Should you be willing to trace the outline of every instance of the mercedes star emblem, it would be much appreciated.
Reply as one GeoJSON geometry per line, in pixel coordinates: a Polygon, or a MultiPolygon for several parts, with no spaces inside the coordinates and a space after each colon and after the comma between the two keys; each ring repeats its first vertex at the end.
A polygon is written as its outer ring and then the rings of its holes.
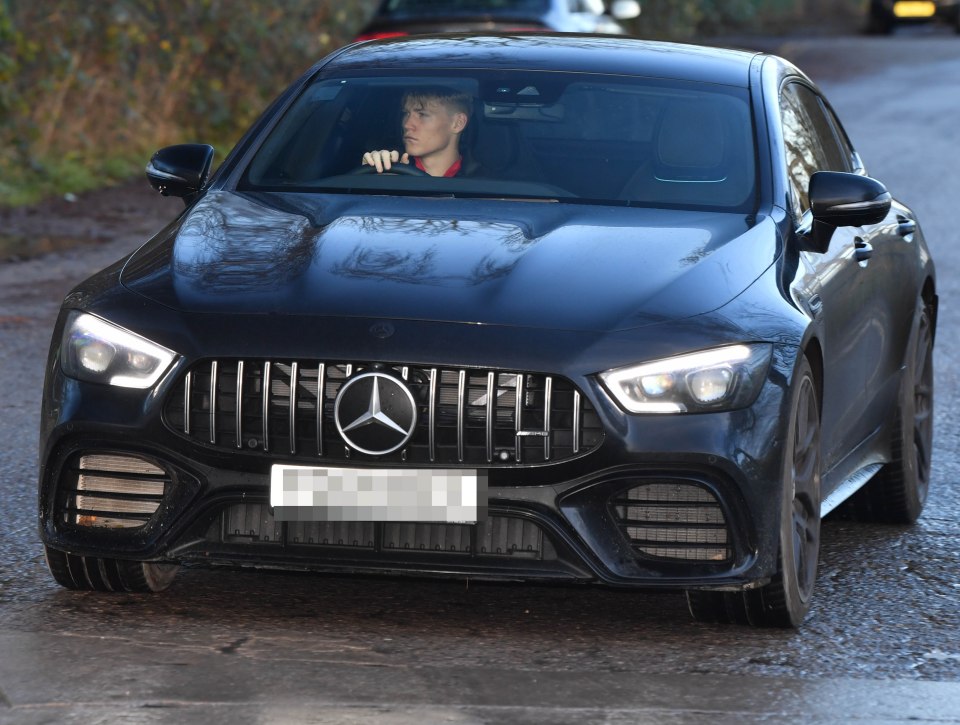
{"type": "Polygon", "coordinates": [[[403,447],[413,435],[417,420],[417,407],[411,391],[403,382],[391,375],[379,372],[366,372],[351,378],[341,387],[336,399],[334,414],[336,426],[345,442],[357,451],[371,455],[383,455],[391,453],[403,447]]]}

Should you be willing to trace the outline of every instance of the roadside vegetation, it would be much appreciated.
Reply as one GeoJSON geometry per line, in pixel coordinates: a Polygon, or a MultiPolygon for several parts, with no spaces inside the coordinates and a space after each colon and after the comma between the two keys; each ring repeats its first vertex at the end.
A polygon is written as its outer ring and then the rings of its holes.
{"type": "MultiPolygon", "coordinates": [[[[247,0],[0,0],[0,205],[21,205],[47,197],[111,185],[140,173],[150,152],[166,144],[200,140],[217,145],[219,159],[277,92],[324,54],[350,40],[372,11],[378,0],[281,0],[275,4],[247,0]]],[[[854,17],[861,2],[855,0],[643,0],[643,13],[632,28],[641,37],[695,40],[721,33],[778,32],[854,17]]]]}

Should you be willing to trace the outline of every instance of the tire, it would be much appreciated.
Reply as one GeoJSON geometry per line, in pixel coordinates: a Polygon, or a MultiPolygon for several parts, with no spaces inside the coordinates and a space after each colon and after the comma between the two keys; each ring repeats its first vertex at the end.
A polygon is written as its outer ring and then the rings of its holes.
{"type": "Polygon", "coordinates": [[[845,503],[841,512],[845,517],[864,522],[905,524],[914,523],[922,512],[929,490],[933,433],[934,375],[933,366],[934,320],[932,305],[921,301],[922,305],[917,326],[913,333],[901,383],[890,446],[892,459],[864,486],[845,503]]]}
{"type": "Polygon", "coordinates": [[[820,541],[820,490],[821,456],[819,403],[816,383],[809,363],[804,356],[797,367],[791,392],[790,417],[785,445],[777,570],[769,583],[760,588],[734,592],[688,591],[687,600],[691,614],[697,621],[741,623],[759,627],[798,627],[808,614],[815,583],[820,541]]]}
{"type": "Polygon", "coordinates": [[[49,571],[58,584],[68,589],[86,591],[148,593],[163,591],[169,587],[179,569],[178,565],[153,562],[143,562],[73,555],[45,546],[45,557],[49,571]]]}

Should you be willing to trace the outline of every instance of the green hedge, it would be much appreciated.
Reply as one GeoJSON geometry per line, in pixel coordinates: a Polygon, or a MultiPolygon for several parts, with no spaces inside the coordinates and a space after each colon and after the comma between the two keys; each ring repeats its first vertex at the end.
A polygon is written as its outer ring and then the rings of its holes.
{"type": "Polygon", "coordinates": [[[164,144],[202,139],[227,148],[279,90],[325,53],[347,41],[371,11],[374,0],[340,0],[336,2],[281,0],[273,3],[227,0],[0,0],[0,203],[20,203],[46,193],[83,190],[139,172],[151,150],[164,144]]]}
{"type": "MultiPolygon", "coordinates": [[[[99,187],[141,172],[149,152],[165,144],[199,140],[214,143],[223,153],[275,94],[314,61],[352,37],[373,10],[377,0],[276,0],[272,3],[239,0],[0,0],[0,204],[26,203],[42,196],[99,187]]],[[[714,33],[787,26],[819,12],[857,4],[859,0],[647,0],[632,30],[644,37],[687,39],[714,33]]]]}

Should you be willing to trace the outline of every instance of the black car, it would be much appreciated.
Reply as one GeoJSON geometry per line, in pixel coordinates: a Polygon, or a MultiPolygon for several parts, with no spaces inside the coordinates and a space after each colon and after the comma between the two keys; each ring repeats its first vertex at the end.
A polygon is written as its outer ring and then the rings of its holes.
{"type": "Polygon", "coordinates": [[[167,587],[181,562],[685,589],[694,618],[797,627],[809,609],[816,575],[821,517],[840,506],[850,518],[912,523],[924,505],[930,477],[936,284],[934,265],[915,215],[868,174],[827,100],[803,73],[777,56],[596,36],[425,37],[354,44],[323,59],[279,97],[208,180],[213,148],[182,144],[157,151],[146,172],[159,191],[185,199],[184,213],[135,252],[81,284],[66,297],[53,336],[43,401],[39,495],[40,523],[50,571],[60,584],[74,589],[151,591],[167,587]],[[461,134],[454,176],[430,175],[402,157],[383,175],[361,159],[415,142],[410,100],[441,92],[462,99],[449,116],[461,134]]]}
{"type": "Polygon", "coordinates": [[[358,35],[357,40],[367,40],[415,34],[458,32],[492,32],[545,31],[583,33],[626,34],[626,30],[619,21],[629,20],[639,16],[641,9],[637,0],[614,0],[609,6],[601,0],[383,0],[374,16],[358,35]]]}
{"type": "Polygon", "coordinates": [[[868,11],[867,32],[877,34],[891,34],[898,24],[909,24],[939,21],[948,24],[960,34],[960,0],[870,0],[868,11]]]}

